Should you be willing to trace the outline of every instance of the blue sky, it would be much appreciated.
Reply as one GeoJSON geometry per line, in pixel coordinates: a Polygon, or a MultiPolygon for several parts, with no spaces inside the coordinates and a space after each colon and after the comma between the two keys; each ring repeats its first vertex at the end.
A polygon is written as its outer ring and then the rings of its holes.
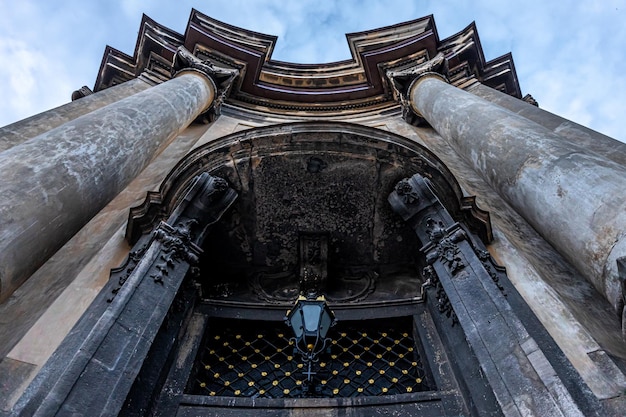
{"type": "Polygon", "coordinates": [[[350,58],[345,33],[372,29],[433,14],[441,39],[459,31],[475,20],[487,60],[511,51],[513,55],[523,94],[531,93],[543,108],[590,127],[622,141],[626,141],[626,76],[623,69],[626,59],[626,0],[524,0],[396,0],[346,0],[338,1],[316,0],[205,0],[201,1],[121,0],[69,0],[55,1],[33,0],[0,0],[0,127],[45,110],[68,102],[72,91],[84,85],[93,86],[106,44],[130,54],[133,53],[142,13],[180,33],[184,32],[192,6],[212,17],[230,24],[279,37],[273,58],[285,61],[308,63],[331,62],[350,58]]]}

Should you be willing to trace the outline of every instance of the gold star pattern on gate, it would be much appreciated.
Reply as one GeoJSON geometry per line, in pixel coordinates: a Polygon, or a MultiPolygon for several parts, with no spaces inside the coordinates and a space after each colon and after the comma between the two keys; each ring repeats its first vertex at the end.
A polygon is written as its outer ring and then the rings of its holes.
{"type": "Polygon", "coordinates": [[[199,352],[195,375],[189,383],[189,394],[232,397],[236,396],[262,398],[297,398],[305,396],[322,397],[346,397],[392,395],[432,390],[426,378],[426,373],[413,338],[411,319],[391,319],[340,323],[328,333],[331,339],[313,367],[314,383],[307,394],[303,394],[303,386],[306,382],[305,367],[294,347],[287,327],[277,323],[237,320],[214,319],[209,327],[212,331],[199,352]]]}

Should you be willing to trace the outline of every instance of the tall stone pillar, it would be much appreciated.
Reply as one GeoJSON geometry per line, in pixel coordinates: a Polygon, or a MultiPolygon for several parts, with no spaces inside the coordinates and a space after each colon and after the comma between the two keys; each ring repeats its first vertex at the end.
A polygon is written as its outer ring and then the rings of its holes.
{"type": "Polygon", "coordinates": [[[492,103],[446,83],[439,74],[423,74],[413,80],[406,92],[412,110],[422,117],[462,156],[550,243],[578,269],[609,301],[621,315],[624,307],[623,283],[618,276],[617,260],[626,254],[626,168],[573,143],[534,122],[492,103]]]}
{"type": "Polygon", "coordinates": [[[0,128],[0,152],[22,143],[83,115],[152,87],[152,86],[140,77],[90,95],[25,119],[0,128]]]}
{"type": "MultiPolygon", "coordinates": [[[[59,248],[115,196],[152,160],[159,148],[181,132],[200,114],[210,108],[218,93],[214,79],[224,73],[186,53],[178,54],[173,67],[180,70],[173,79],[89,113],[0,153],[0,291],[0,301],[4,300],[59,248]]],[[[231,80],[237,74],[231,73],[231,80]]]]}
{"type": "Polygon", "coordinates": [[[523,101],[482,84],[478,83],[467,90],[472,93],[491,102],[507,109],[541,125],[551,131],[576,144],[622,165],[626,166],[626,143],[621,142],[586,127],[578,124],[523,101]]]}

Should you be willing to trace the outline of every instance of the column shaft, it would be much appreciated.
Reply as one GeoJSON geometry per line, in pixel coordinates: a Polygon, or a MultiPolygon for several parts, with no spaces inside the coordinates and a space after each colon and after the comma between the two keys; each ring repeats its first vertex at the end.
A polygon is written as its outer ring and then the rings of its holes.
{"type": "Polygon", "coordinates": [[[92,217],[128,184],[152,159],[162,144],[174,137],[211,105],[216,93],[215,85],[209,78],[197,72],[184,72],[178,77],[82,116],[10,149],[0,154],[0,266],[0,301],[5,299],[92,217]]]}
{"type": "Polygon", "coordinates": [[[567,140],[597,154],[622,165],[626,167],[626,144],[588,128],[549,112],[504,93],[479,83],[468,90],[472,93],[493,103],[505,108],[530,120],[541,125],[551,131],[558,134],[567,140]]]}
{"type": "Polygon", "coordinates": [[[620,314],[623,307],[622,284],[619,279],[616,260],[626,254],[626,168],[586,150],[541,126],[503,108],[448,84],[435,77],[424,76],[413,83],[409,92],[412,108],[421,114],[457,153],[461,155],[549,242],[581,272],[611,303],[620,314]]]}
{"type": "Polygon", "coordinates": [[[124,83],[68,103],[25,119],[0,128],[0,152],[24,142],[81,116],[149,88],[150,84],[140,78],[137,78],[124,83]]]}

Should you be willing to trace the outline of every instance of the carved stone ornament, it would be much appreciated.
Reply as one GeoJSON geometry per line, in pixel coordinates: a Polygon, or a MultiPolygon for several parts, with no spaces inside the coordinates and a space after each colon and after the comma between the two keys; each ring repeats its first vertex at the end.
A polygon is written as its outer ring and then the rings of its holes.
{"type": "Polygon", "coordinates": [[[496,264],[490,254],[489,251],[481,249],[475,248],[475,251],[478,257],[482,261],[483,266],[498,288],[503,294],[505,296],[507,295],[505,290],[500,282],[500,278],[498,274],[506,275],[506,269],[496,264]]]}
{"type": "Polygon", "coordinates": [[[107,299],[107,302],[112,302],[115,297],[132,273],[141,259],[150,244],[148,242],[143,244],[138,244],[129,254],[124,263],[120,266],[111,270],[110,279],[113,280],[117,279],[117,283],[111,292],[112,293],[111,297],[107,299]]]}
{"type": "Polygon", "coordinates": [[[408,179],[403,179],[396,185],[395,190],[398,195],[402,198],[405,204],[409,205],[417,203],[419,200],[419,195],[413,188],[408,179]]]}
{"type": "Polygon", "coordinates": [[[300,274],[299,278],[300,284],[300,293],[303,295],[313,294],[317,295],[323,293],[325,289],[328,274],[327,269],[328,247],[328,233],[306,233],[299,236],[300,268],[300,274]]]}
{"type": "Polygon", "coordinates": [[[399,102],[402,108],[402,117],[407,123],[418,126],[423,124],[427,121],[419,114],[416,114],[410,104],[410,98],[408,94],[411,83],[416,79],[421,76],[428,73],[436,73],[440,75],[447,72],[447,62],[443,53],[439,52],[435,57],[423,63],[406,68],[395,70],[388,70],[386,74],[390,84],[395,100],[399,102]]]}
{"type": "Polygon", "coordinates": [[[442,222],[438,220],[436,221],[431,218],[426,218],[426,231],[429,236],[431,241],[435,247],[431,249],[425,249],[427,253],[426,257],[429,264],[434,263],[438,258],[445,265],[452,275],[455,275],[466,266],[460,255],[460,250],[457,243],[466,238],[465,232],[459,226],[457,222],[446,229],[442,222]]]}
{"type": "Polygon", "coordinates": [[[221,111],[221,106],[226,99],[239,72],[237,69],[225,68],[217,66],[208,60],[201,60],[183,46],[180,46],[177,50],[173,60],[171,72],[173,77],[186,70],[195,70],[209,77],[215,84],[217,88],[216,95],[211,107],[207,112],[205,112],[203,117],[208,117],[210,122],[220,115],[221,111]]]}
{"type": "Polygon", "coordinates": [[[423,287],[425,288],[432,287],[436,290],[437,306],[439,312],[446,315],[451,321],[452,326],[459,323],[458,318],[450,301],[438,277],[436,272],[432,266],[428,266],[423,269],[422,275],[425,280],[423,287]]]}
{"type": "Polygon", "coordinates": [[[539,107],[539,104],[531,94],[527,94],[521,99],[524,101],[534,106],[539,107]]]}

